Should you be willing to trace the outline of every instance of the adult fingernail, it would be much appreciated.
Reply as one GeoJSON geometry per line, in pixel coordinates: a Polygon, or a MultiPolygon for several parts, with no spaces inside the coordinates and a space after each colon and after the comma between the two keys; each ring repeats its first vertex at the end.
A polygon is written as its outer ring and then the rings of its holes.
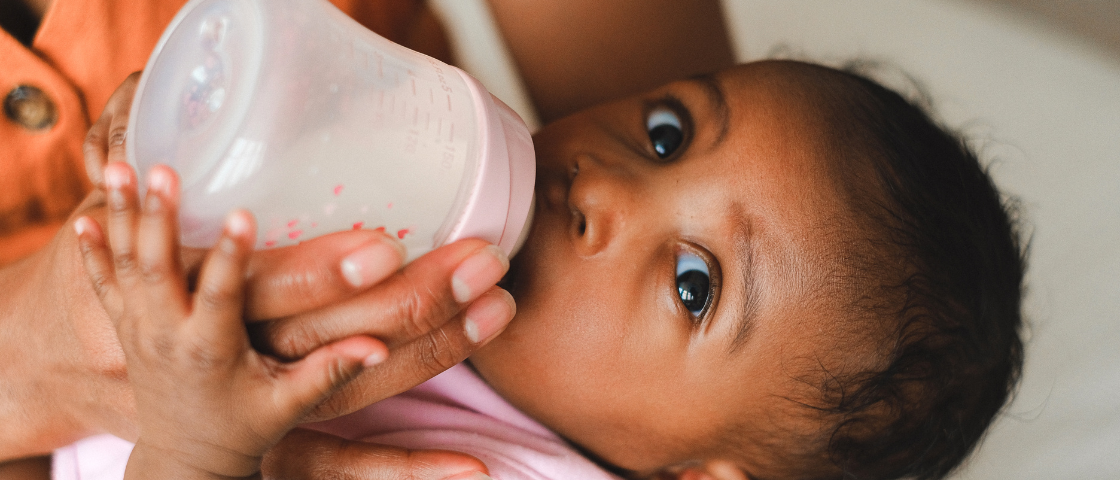
{"type": "Polygon", "coordinates": [[[364,358],[363,362],[363,366],[367,368],[375,366],[385,361],[387,358],[386,352],[382,351],[377,351],[369,355],[364,358]]]}
{"type": "Polygon", "coordinates": [[[343,277],[352,287],[361,288],[374,284],[386,278],[398,269],[406,255],[405,247],[401,244],[390,239],[381,239],[363,247],[343,259],[340,265],[343,277]]]}
{"type": "Polygon", "coordinates": [[[466,303],[472,301],[499,281],[509,268],[509,261],[504,251],[495,245],[488,245],[462,262],[454,272],[452,278],[452,289],[454,297],[459,303],[466,303]]]}
{"type": "Polygon", "coordinates": [[[503,291],[499,294],[488,295],[476,301],[468,307],[464,315],[464,333],[472,344],[480,344],[492,338],[505,328],[513,317],[516,309],[511,296],[503,291]]]}
{"type": "Polygon", "coordinates": [[[489,476],[480,472],[472,472],[472,473],[456,475],[454,476],[445,478],[444,480],[491,480],[493,479],[489,476]]]}
{"type": "Polygon", "coordinates": [[[127,130],[112,131],[108,140],[108,144],[110,147],[115,146],[119,146],[124,144],[127,138],[127,130]]]}

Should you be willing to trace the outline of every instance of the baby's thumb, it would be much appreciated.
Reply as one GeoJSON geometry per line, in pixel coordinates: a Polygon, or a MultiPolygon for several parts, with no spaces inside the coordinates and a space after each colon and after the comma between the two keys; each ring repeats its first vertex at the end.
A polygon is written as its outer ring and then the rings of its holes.
{"type": "Polygon", "coordinates": [[[290,411],[304,411],[311,407],[320,403],[338,389],[356,377],[364,368],[376,365],[384,361],[388,355],[388,348],[383,342],[368,336],[354,336],[318,348],[301,360],[292,365],[293,369],[287,380],[289,391],[290,411]]]}

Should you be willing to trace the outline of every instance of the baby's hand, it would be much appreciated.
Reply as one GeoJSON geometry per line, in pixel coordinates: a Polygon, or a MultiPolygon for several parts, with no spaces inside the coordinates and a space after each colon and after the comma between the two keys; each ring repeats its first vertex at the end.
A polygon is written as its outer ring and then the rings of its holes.
{"type": "Polygon", "coordinates": [[[229,215],[222,238],[209,253],[192,293],[178,260],[178,185],[175,173],[165,166],[153,168],[141,213],[135,177],[129,165],[118,162],[107,165],[104,176],[109,202],[108,233],[109,250],[97,222],[85,216],[75,223],[89,276],[110,311],[127,359],[129,380],[134,391],[140,435],[128,465],[127,478],[209,478],[259,476],[261,457],[309,410],[368,366],[384,361],[388,351],[382,342],[366,336],[351,337],[317,349],[301,360],[286,364],[251,349],[243,321],[245,269],[256,231],[251,214],[240,210],[229,215]]]}

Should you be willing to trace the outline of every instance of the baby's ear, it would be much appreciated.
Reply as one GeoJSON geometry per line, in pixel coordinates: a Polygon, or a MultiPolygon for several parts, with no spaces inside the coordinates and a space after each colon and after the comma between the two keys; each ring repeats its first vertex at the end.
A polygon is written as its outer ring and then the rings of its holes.
{"type": "Polygon", "coordinates": [[[746,474],[733,463],[729,461],[721,460],[710,460],[698,466],[694,466],[686,469],[677,476],[677,480],[749,480],[746,474]]]}

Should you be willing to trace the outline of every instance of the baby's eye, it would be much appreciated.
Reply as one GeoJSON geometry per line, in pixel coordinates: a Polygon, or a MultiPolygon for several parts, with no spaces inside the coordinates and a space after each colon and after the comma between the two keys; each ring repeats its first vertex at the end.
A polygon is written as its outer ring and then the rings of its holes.
{"type": "Polygon", "coordinates": [[[684,140],[684,133],[681,119],[675,111],[665,107],[657,107],[650,111],[646,121],[647,131],[653,147],[659,158],[665,159],[673,154],[682,144],[684,140]]]}
{"type": "Polygon", "coordinates": [[[676,283],[679,297],[683,305],[698,320],[710,303],[711,297],[711,281],[708,266],[704,259],[692,253],[682,251],[677,258],[676,271],[676,283]]]}

